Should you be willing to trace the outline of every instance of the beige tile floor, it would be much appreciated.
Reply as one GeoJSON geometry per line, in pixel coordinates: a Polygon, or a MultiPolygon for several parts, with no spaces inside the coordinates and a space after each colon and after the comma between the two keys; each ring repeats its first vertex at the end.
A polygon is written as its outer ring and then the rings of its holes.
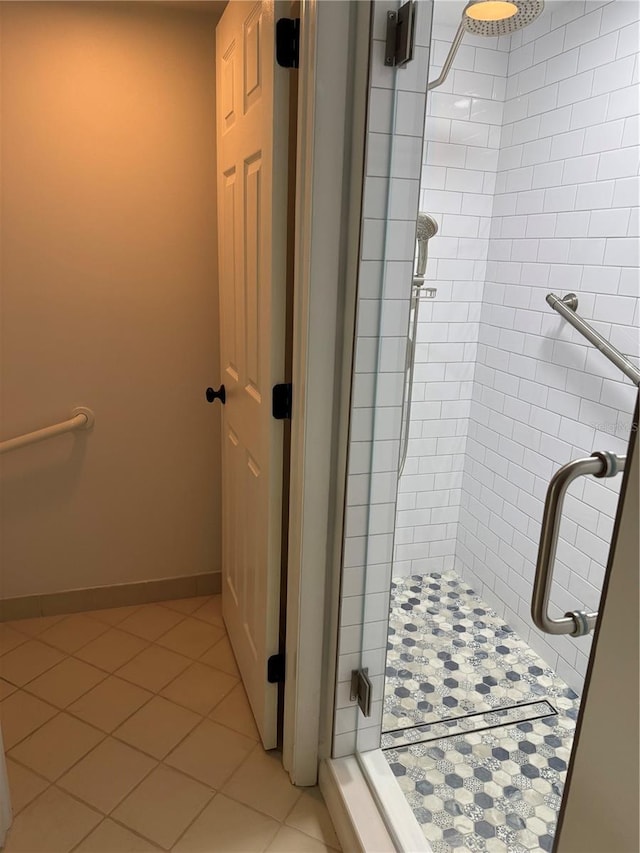
{"type": "Polygon", "coordinates": [[[292,787],[277,753],[263,751],[220,615],[220,596],[213,596],[0,624],[0,710],[14,814],[4,853],[133,853],[164,850],[179,853],[255,853],[262,851],[305,853],[339,850],[339,844],[319,790],[292,787]]]}

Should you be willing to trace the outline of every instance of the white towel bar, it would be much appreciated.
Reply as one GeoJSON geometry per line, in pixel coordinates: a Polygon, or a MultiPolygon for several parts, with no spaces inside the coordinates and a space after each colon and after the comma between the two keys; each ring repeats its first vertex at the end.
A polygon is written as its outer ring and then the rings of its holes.
{"type": "Polygon", "coordinates": [[[88,430],[93,426],[95,418],[92,410],[85,407],[77,407],[72,410],[72,417],[67,420],[35,431],[0,442],[0,454],[4,453],[69,432],[80,430],[88,430]]]}

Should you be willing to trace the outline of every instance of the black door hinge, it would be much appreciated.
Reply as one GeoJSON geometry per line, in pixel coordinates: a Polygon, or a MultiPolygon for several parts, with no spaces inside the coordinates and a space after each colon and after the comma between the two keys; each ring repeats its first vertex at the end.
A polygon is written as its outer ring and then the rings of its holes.
{"type": "Polygon", "coordinates": [[[282,383],[273,386],[272,397],[272,413],[274,418],[279,420],[286,419],[291,419],[292,411],[292,383],[282,383]]]}
{"type": "Polygon", "coordinates": [[[285,657],[283,653],[279,653],[268,658],[267,665],[267,679],[269,683],[280,683],[285,681],[285,657]]]}
{"type": "Polygon", "coordinates": [[[276,60],[279,65],[286,68],[299,68],[300,18],[280,18],[276,24],[276,60]]]}

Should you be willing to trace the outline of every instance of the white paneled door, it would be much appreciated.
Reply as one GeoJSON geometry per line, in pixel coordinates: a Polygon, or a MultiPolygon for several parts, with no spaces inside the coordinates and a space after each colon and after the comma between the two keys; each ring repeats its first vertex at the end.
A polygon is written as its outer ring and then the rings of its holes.
{"type": "Polygon", "coordinates": [[[267,659],[278,652],[279,632],[283,459],[283,426],[272,417],[272,387],[284,381],[288,90],[288,71],[275,65],[275,18],[277,3],[231,0],[216,30],[217,172],[221,370],[227,398],[223,410],[223,504],[222,533],[223,616],[264,746],[268,749],[277,746],[277,685],[267,682],[267,659]]]}

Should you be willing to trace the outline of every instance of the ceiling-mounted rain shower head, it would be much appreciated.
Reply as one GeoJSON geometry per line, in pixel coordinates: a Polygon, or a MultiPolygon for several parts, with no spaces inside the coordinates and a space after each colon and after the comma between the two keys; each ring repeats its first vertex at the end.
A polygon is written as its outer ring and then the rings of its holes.
{"type": "Polygon", "coordinates": [[[530,24],[540,15],[544,8],[544,0],[471,0],[463,10],[461,21],[438,78],[427,85],[429,91],[443,84],[447,77],[465,32],[475,35],[494,37],[510,34],[530,24]]]}
{"type": "Polygon", "coordinates": [[[423,280],[426,272],[428,241],[438,232],[438,224],[431,216],[421,211],[418,215],[416,237],[418,248],[418,255],[416,267],[416,279],[423,280]]]}
{"type": "Polygon", "coordinates": [[[544,7],[544,0],[471,0],[464,9],[462,19],[462,24],[467,32],[476,35],[494,37],[510,34],[532,23],[540,14],[544,7]],[[491,11],[489,7],[495,7],[495,14],[499,13],[501,17],[490,17],[491,11]],[[505,13],[499,12],[498,7],[504,7],[505,13]],[[486,10],[488,15],[481,14],[486,10]]]}

